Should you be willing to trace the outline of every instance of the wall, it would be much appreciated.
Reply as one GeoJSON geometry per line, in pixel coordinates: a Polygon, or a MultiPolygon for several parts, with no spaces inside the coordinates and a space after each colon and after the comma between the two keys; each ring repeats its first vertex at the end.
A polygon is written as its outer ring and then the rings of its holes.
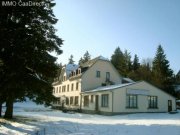
{"type": "Polygon", "coordinates": [[[168,110],[168,100],[172,100],[172,109],[175,110],[176,108],[175,102],[175,98],[174,98],[170,95],[149,84],[145,82],[141,82],[125,87],[114,90],[114,109],[113,111],[117,113],[118,112],[126,113],[127,112],[167,112],[168,110]],[[130,109],[126,108],[126,91],[129,89],[136,89],[145,90],[149,90],[149,91],[148,95],[151,96],[158,96],[158,108],[156,109],[149,109],[148,106],[148,97],[149,96],[143,95],[138,95],[138,108],[136,109],[130,109]]]}
{"type": "Polygon", "coordinates": [[[112,112],[112,101],[111,103],[112,99],[112,92],[110,91],[102,91],[104,92],[99,92],[87,93],[82,95],[82,109],[88,111],[95,111],[95,107],[96,103],[95,102],[95,96],[97,95],[99,96],[98,101],[99,105],[98,106],[98,111],[101,112],[112,112]],[[101,95],[104,95],[102,94],[107,94],[109,95],[108,99],[109,97],[109,103],[108,107],[102,107],[101,104],[101,95]],[[84,97],[85,96],[89,96],[89,102],[90,100],[89,105],[90,106],[84,106],[84,99],[83,101],[84,97]],[[93,95],[93,102],[91,102],[91,95],[93,95]]]}
{"type": "Polygon", "coordinates": [[[122,80],[120,76],[113,66],[109,61],[99,60],[95,63],[95,64],[86,71],[82,76],[82,91],[91,90],[96,88],[103,85],[101,84],[104,83],[105,83],[106,79],[106,72],[110,72],[110,81],[115,82],[113,83],[118,84],[122,82],[122,80]],[[100,78],[97,78],[96,75],[96,71],[100,71],[101,73],[100,78]]]}
{"type": "MultiPolygon", "coordinates": [[[[143,81],[131,85],[120,88],[119,88],[112,90],[105,91],[91,92],[87,92],[83,94],[83,96],[88,95],[90,100],[90,95],[99,95],[99,112],[105,114],[113,114],[126,113],[145,112],[168,112],[168,100],[172,100],[172,110],[176,110],[175,98],[159,89],[143,81]],[[131,89],[136,90],[146,91],[145,92],[146,95],[137,95],[137,108],[127,108],[126,105],[126,99],[127,91],[131,89]],[[148,108],[148,96],[157,96],[158,98],[158,108],[154,109],[152,109],[148,108]],[[107,107],[101,107],[101,95],[103,94],[109,94],[109,106],[107,107]],[[113,101],[112,103],[112,99],[113,97],[113,101]]],[[[88,112],[92,113],[94,109],[95,111],[95,97],[93,103],[90,103],[88,107],[81,106],[83,107],[81,108],[87,112],[90,111],[88,112]]]]}
{"type": "MultiPolygon", "coordinates": [[[[75,106],[79,108],[80,104],[80,100],[81,84],[81,78],[79,77],[78,79],[70,80],[63,81],[61,84],[53,86],[55,89],[55,93],[53,93],[54,96],[59,97],[66,96],[64,97],[69,97],[69,104],[70,102],[70,97],[74,96],[72,97],[78,96],[79,98],[78,103],[79,105],[77,106],[75,106]],[[66,86],[66,91],[64,92],[62,92],[62,86],[66,86]],[[71,89],[72,83],[74,84],[74,87],[73,92],[71,89]],[[78,88],[76,91],[76,84],[78,81],[78,88]],[[69,84],[69,91],[67,91],[67,88],[69,84]],[[61,87],[61,89],[59,92],[59,87],[61,87]],[[56,91],[57,89],[58,86],[58,92],[56,91]]],[[[74,105],[70,105],[66,107],[72,107],[73,109],[74,105]]],[[[63,75],[66,76],[66,73],[63,75]]],[[[75,102],[75,98],[74,101],[72,102],[75,102]]],[[[60,105],[61,107],[61,104],[60,105]]]]}

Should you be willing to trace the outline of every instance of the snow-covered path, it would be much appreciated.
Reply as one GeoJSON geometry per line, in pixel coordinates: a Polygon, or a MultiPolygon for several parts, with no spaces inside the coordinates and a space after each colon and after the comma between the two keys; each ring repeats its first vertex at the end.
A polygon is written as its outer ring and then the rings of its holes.
{"type": "Polygon", "coordinates": [[[17,104],[15,110],[15,115],[18,121],[14,121],[10,122],[8,121],[2,123],[7,123],[0,126],[0,134],[5,135],[16,135],[26,134],[24,135],[30,134],[35,135],[39,130],[43,135],[44,131],[47,135],[180,135],[180,113],[175,114],[163,113],[145,113],[133,114],[123,115],[111,116],[93,115],[78,113],[71,114],[67,113],[62,113],[61,111],[57,111],[42,107],[43,106],[37,106],[32,104],[28,105],[21,104],[17,104]]]}

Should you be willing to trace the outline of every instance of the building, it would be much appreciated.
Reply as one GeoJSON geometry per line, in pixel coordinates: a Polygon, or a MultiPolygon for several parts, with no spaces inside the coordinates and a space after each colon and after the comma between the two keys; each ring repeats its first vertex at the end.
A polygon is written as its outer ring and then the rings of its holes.
{"type": "Polygon", "coordinates": [[[165,112],[169,111],[176,110],[175,99],[174,97],[170,95],[150,84],[144,81],[136,82],[126,78],[127,83],[122,83],[124,82],[122,77],[117,71],[110,61],[101,56],[91,60],[81,65],[69,64],[63,67],[60,75],[57,81],[53,83],[54,91],[53,89],[53,94],[58,98],[58,102],[54,103],[52,107],[59,108],[63,107],[71,109],[80,109],[84,112],[89,113],[112,114],[126,113],[145,112],[165,112]]]}
{"type": "Polygon", "coordinates": [[[81,94],[84,101],[82,106],[82,110],[86,112],[95,112],[105,114],[114,114],[127,113],[148,112],[165,112],[169,111],[176,110],[175,98],[172,96],[159,89],[148,83],[144,81],[139,81],[139,82],[120,84],[102,87],[97,88],[89,91],[83,92],[81,94]]]}
{"type": "Polygon", "coordinates": [[[58,102],[53,104],[53,106],[58,108],[63,106],[69,108],[80,108],[81,106],[80,101],[81,101],[80,97],[81,93],[82,92],[97,88],[98,87],[104,85],[102,86],[113,84],[118,84],[122,82],[122,78],[114,67],[108,60],[101,56],[98,57],[85,63],[81,65],[69,64],[64,66],[62,69],[61,73],[56,82],[53,83],[54,91],[53,89],[53,94],[58,98],[58,102]]]}

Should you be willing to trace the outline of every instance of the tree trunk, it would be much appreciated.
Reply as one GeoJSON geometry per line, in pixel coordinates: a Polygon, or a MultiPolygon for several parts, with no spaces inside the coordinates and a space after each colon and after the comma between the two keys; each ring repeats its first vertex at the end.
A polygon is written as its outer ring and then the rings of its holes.
{"type": "Polygon", "coordinates": [[[6,104],[6,111],[4,117],[5,118],[12,119],[13,117],[13,106],[14,98],[12,97],[7,97],[6,104]]]}
{"type": "Polygon", "coordinates": [[[0,101],[0,117],[2,117],[2,103],[0,101]]]}

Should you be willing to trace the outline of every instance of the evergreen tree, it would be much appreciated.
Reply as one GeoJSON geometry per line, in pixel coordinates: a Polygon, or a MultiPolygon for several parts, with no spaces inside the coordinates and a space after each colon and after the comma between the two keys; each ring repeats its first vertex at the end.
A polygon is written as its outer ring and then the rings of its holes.
{"type": "Polygon", "coordinates": [[[150,66],[150,64],[148,63],[143,63],[138,67],[139,68],[134,71],[133,69],[128,75],[128,77],[134,80],[135,81],[145,80],[146,81],[152,83],[152,72],[150,66]]]}
{"type": "Polygon", "coordinates": [[[178,99],[180,99],[180,92],[179,88],[177,86],[178,86],[180,85],[180,69],[179,72],[176,74],[175,79],[175,85],[176,85],[178,85],[176,86],[175,87],[176,91],[176,93],[175,94],[178,99]]]}
{"type": "Polygon", "coordinates": [[[140,66],[139,59],[137,55],[138,54],[135,54],[133,62],[133,70],[136,71],[140,66]]]}
{"type": "Polygon", "coordinates": [[[132,64],[131,69],[128,73],[127,76],[135,81],[138,81],[142,79],[140,65],[138,56],[135,54],[132,64]]]}
{"type": "Polygon", "coordinates": [[[83,58],[81,57],[78,63],[79,65],[83,64],[83,58]]]}
{"type": "Polygon", "coordinates": [[[69,61],[68,64],[74,64],[73,55],[70,55],[69,61]]]}
{"type": "Polygon", "coordinates": [[[62,67],[62,63],[56,65],[58,65],[57,76],[51,81],[54,82],[61,81],[60,76],[63,65],[62,67]]]}
{"type": "MultiPolygon", "coordinates": [[[[5,102],[5,97],[3,91],[2,91],[2,85],[0,85],[0,117],[1,117],[1,113],[2,113],[2,104],[5,102]]],[[[0,59],[0,82],[2,82],[3,81],[4,72],[3,72],[3,65],[4,65],[2,60],[0,59]]],[[[2,84],[0,83],[0,84],[2,84]]]]}
{"type": "Polygon", "coordinates": [[[150,83],[152,83],[152,73],[150,65],[150,63],[146,62],[148,63],[145,63],[141,64],[139,68],[138,67],[139,76],[140,76],[139,80],[144,80],[150,83]]]}
{"type": "Polygon", "coordinates": [[[81,57],[79,61],[79,65],[84,63],[90,60],[91,60],[91,56],[87,50],[83,56],[83,58],[81,57]]]}
{"type": "Polygon", "coordinates": [[[173,80],[173,72],[170,68],[169,66],[169,62],[166,58],[166,56],[163,49],[161,45],[159,45],[157,49],[156,55],[153,61],[153,65],[152,69],[153,75],[153,83],[158,87],[172,94],[174,92],[172,88],[173,80]]]}
{"type": "Polygon", "coordinates": [[[176,84],[180,84],[180,70],[176,75],[176,84]]]}
{"type": "Polygon", "coordinates": [[[118,47],[117,47],[114,52],[114,53],[111,57],[111,62],[115,67],[121,75],[125,76],[126,74],[126,70],[125,72],[126,66],[124,55],[120,48],[118,47]]]}
{"type": "Polygon", "coordinates": [[[88,51],[86,51],[83,57],[83,63],[84,63],[90,60],[91,58],[91,56],[88,51]]]}
{"type": "MultiPolygon", "coordinates": [[[[56,24],[57,20],[54,15],[52,8],[56,5],[50,0],[34,0],[34,2],[40,2],[45,3],[41,6],[28,6],[24,7],[19,5],[8,7],[0,7],[0,52],[0,58],[3,63],[3,65],[0,70],[2,71],[0,78],[0,93],[5,99],[6,104],[7,108],[4,117],[8,118],[12,118],[13,114],[13,103],[18,100],[23,101],[27,97],[38,103],[44,103],[44,101],[47,106],[55,98],[52,94],[51,80],[56,76],[58,67],[55,63],[57,57],[51,56],[50,52],[54,51],[58,54],[62,53],[61,48],[62,40],[57,36],[55,34],[56,31],[53,25],[56,24]]],[[[14,1],[18,3],[18,0],[14,1]]]]}
{"type": "Polygon", "coordinates": [[[123,56],[124,54],[124,59],[125,67],[124,72],[125,70],[125,76],[129,75],[128,74],[132,69],[132,65],[130,52],[129,52],[126,50],[125,49],[123,56]]]}

